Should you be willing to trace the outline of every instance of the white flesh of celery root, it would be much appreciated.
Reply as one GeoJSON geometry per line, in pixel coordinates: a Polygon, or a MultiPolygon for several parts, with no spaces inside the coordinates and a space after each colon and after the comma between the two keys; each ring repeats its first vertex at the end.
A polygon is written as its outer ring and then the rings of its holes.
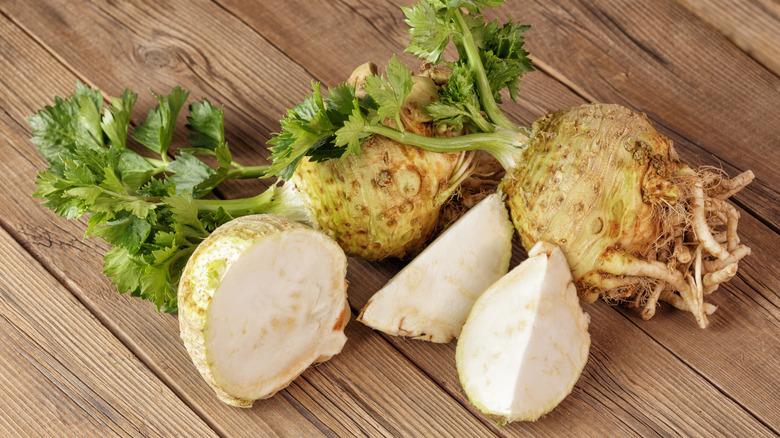
{"type": "Polygon", "coordinates": [[[313,363],[326,360],[340,352],[346,341],[343,331],[349,317],[346,290],[346,257],[335,241],[318,231],[283,218],[271,215],[255,215],[238,218],[220,227],[199,245],[184,270],[178,293],[181,337],[195,365],[222,401],[234,406],[249,407],[255,399],[268,398],[287,385],[313,363]]]}
{"type": "Polygon", "coordinates": [[[437,342],[448,342],[459,335],[463,324],[475,300],[494,282],[507,272],[511,255],[511,241],[514,230],[500,195],[492,194],[481,201],[447,229],[371,298],[362,310],[358,320],[375,329],[393,335],[405,336],[437,342]]]}
{"type": "Polygon", "coordinates": [[[490,287],[476,302],[463,328],[456,350],[456,360],[460,381],[471,403],[481,411],[503,422],[535,420],[552,410],[571,392],[586,363],[590,345],[590,338],[587,328],[590,318],[582,311],[565,256],[557,246],[539,241],[529,252],[530,257],[490,287]]]}

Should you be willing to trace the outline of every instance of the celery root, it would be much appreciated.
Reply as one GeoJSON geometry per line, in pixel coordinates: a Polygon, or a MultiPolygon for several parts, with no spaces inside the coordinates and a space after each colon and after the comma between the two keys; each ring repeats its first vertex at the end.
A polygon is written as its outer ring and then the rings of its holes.
{"type": "Polygon", "coordinates": [[[590,345],[590,337],[587,330],[589,318],[582,310],[565,257],[559,247],[540,241],[529,253],[528,258],[491,286],[478,298],[467,319],[457,344],[456,361],[460,381],[471,403],[481,411],[503,422],[535,420],[553,409],[571,392],[587,361],[590,345]]]}
{"type": "MultiPolygon", "coordinates": [[[[337,241],[348,255],[374,260],[392,257],[404,257],[417,254],[436,230],[442,206],[477,164],[474,152],[437,153],[409,146],[382,136],[373,136],[360,143],[360,155],[350,155],[338,160],[316,161],[303,158],[289,181],[299,190],[305,207],[314,224],[337,241]]],[[[398,124],[407,132],[426,137],[436,135],[455,135],[451,132],[437,133],[424,107],[438,97],[436,83],[427,76],[413,76],[411,89],[398,115],[398,124]]],[[[347,82],[354,88],[357,97],[365,97],[365,82],[378,74],[374,63],[366,63],[356,68],[347,82]]]]}
{"type": "Polygon", "coordinates": [[[447,342],[458,336],[475,300],[494,282],[508,271],[511,254],[511,242],[514,231],[502,199],[499,194],[490,194],[467,212],[441,234],[369,300],[360,313],[358,320],[375,329],[393,335],[405,336],[437,342],[447,342]]]}
{"type": "Polygon", "coordinates": [[[753,180],[752,172],[748,171],[730,180],[706,168],[694,170],[679,160],[671,141],[657,132],[644,115],[617,105],[593,104],[550,113],[533,124],[533,136],[523,155],[522,164],[509,170],[502,183],[514,222],[524,246],[528,249],[540,240],[558,244],[566,255],[582,298],[589,302],[601,297],[610,302],[624,302],[640,307],[644,318],[652,317],[659,300],[693,313],[699,326],[706,327],[707,317],[715,308],[704,301],[704,296],[735,275],[738,261],[750,253],[750,249],[739,243],[737,232],[738,212],[724,200],[753,180]]]}
{"type": "Polygon", "coordinates": [[[287,385],[313,363],[324,361],[340,352],[347,339],[343,332],[350,314],[346,296],[346,257],[337,244],[322,233],[284,218],[271,215],[251,215],[236,219],[221,226],[200,244],[186,265],[178,291],[179,317],[181,337],[196,367],[221,400],[228,404],[240,407],[250,407],[254,400],[268,398],[287,385]]]}

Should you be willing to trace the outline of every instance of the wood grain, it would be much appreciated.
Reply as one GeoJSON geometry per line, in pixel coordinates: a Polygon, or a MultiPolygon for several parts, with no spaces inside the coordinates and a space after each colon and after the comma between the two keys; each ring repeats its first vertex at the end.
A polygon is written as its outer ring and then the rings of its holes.
{"type": "Polygon", "coordinates": [[[708,165],[724,168],[732,175],[751,168],[758,178],[752,186],[734,198],[743,205],[748,205],[776,230],[780,230],[780,215],[775,207],[779,201],[780,173],[774,163],[780,162],[780,114],[777,104],[780,99],[780,80],[675,1],[665,1],[637,4],[607,0],[592,2],[571,0],[560,2],[517,2],[512,9],[514,15],[534,25],[528,35],[528,46],[540,66],[564,82],[573,84],[590,100],[623,104],[648,114],[660,131],[674,139],[676,147],[684,160],[694,165],[708,165]],[[771,196],[765,200],[753,201],[763,196],[771,196]]]}
{"type": "Polygon", "coordinates": [[[729,0],[676,0],[682,5],[731,41],[737,46],[776,74],[780,76],[780,4],[770,0],[761,0],[749,2],[744,2],[729,0]],[[751,23],[750,27],[744,24],[751,23]]]}
{"type": "MultiPolygon", "coordinates": [[[[98,436],[114,435],[123,436],[215,436],[212,430],[133,354],[57,281],[47,272],[2,229],[0,229],[0,313],[0,344],[4,345],[4,352],[0,357],[0,389],[3,399],[0,415],[0,436],[83,436],[87,434],[98,436]]],[[[4,127],[0,122],[0,133],[5,133],[4,127]]]]}
{"type": "MultiPolygon", "coordinates": [[[[755,252],[742,264],[739,276],[712,297],[720,305],[709,330],[697,330],[687,314],[662,309],[656,319],[641,322],[632,310],[620,310],[598,303],[591,306],[593,346],[587,369],[572,395],[551,414],[537,422],[497,428],[469,406],[458,384],[453,357],[454,347],[381,336],[352,321],[347,329],[350,341],[341,356],[308,371],[277,396],[243,412],[220,404],[197,375],[179,342],[175,317],[157,314],[151,305],[115,293],[100,273],[100,254],[107,248],[94,239],[81,239],[85,224],[57,219],[29,197],[35,172],[45,166],[31,146],[24,118],[56,95],[66,95],[78,79],[117,95],[126,85],[141,93],[135,116],[138,121],[153,98],[143,90],[165,91],[178,84],[225,107],[228,139],[238,161],[256,164],[268,156],[263,143],[277,128],[282,111],[305,96],[312,78],[334,86],[357,65],[370,59],[382,65],[392,53],[400,53],[407,41],[396,2],[348,0],[333,2],[168,1],[100,2],[47,0],[39,2],[8,1],[0,5],[0,63],[7,68],[0,76],[1,187],[7,188],[0,206],[0,223],[175,393],[221,435],[260,433],[282,436],[413,436],[418,435],[521,436],[699,435],[768,436],[778,433],[779,331],[778,193],[777,157],[779,80],[694,15],[673,2],[654,2],[652,7],[629,8],[622,2],[511,2],[503,11],[534,25],[527,38],[541,71],[524,78],[520,102],[506,105],[510,118],[527,125],[551,108],[562,108],[594,100],[616,101],[644,111],[675,142],[686,160],[722,165],[730,172],[753,167],[760,176],[756,184],[739,196],[744,240],[755,252]]],[[[350,259],[350,303],[355,311],[404,264],[395,260],[373,263],[350,259]]],[[[223,189],[223,197],[253,195],[268,182],[240,182],[223,189]]],[[[515,263],[524,257],[516,247],[515,263]]],[[[417,64],[407,53],[400,59],[417,64]]]]}
{"type": "MultiPolygon", "coordinates": [[[[737,436],[771,436],[773,430],[753,421],[755,416],[776,425],[777,414],[776,405],[777,377],[772,364],[778,361],[776,330],[768,327],[764,333],[774,337],[754,340],[759,343],[756,349],[742,349],[734,366],[727,366],[720,355],[710,352],[714,338],[719,345],[738,342],[731,337],[742,337],[755,328],[742,326],[734,330],[718,328],[711,335],[709,330],[692,330],[690,315],[663,310],[659,318],[651,321],[639,321],[631,311],[626,311],[629,318],[617,318],[614,309],[601,302],[583,307],[591,316],[590,332],[592,343],[588,364],[573,393],[551,413],[534,423],[509,424],[500,430],[508,436],[545,435],[555,436],[570,430],[574,435],[633,434],[643,437],[653,433],[688,436],[708,432],[714,435],[725,433],[737,436]],[[723,403],[721,389],[711,383],[711,377],[719,384],[729,385],[728,393],[737,400],[737,404],[723,403]],[[658,337],[658,342],[647,342],[646,331],[658,337]],[[733,415],[741,419],[732,423],[719,420],[733,415]],[[767,379],[754,383],[750,376],[764,375],[767,379]],[[744,412],[742,404],[747,400],[752,412],[744,412]],[[731,380],[743,383],[743,388],[732,385],[731,380]],[[681,335],[682,339],[668,340],[675,335],[681,335]],[[598,416],[599,422],[585,421],[598,416]],[[688,361],[693,362],[697,367],[690,368],[688,361]],[[700,411],[695,414],[691,402],[700,411]],[[738,376],[726,375],[735,371],[738,376]]],[[[440,385],[455,396],[463,397],[453,360],[455,344],[433,345],[424,342],[388,337],[404,354],[437,379],[440,385]]],[[[740,325],[746,316],[737,314],[745,306],[737,306],[723,316],[727,321],[738,320],[740,325]]]]}
{"type": "MultiPolygon", "coordinates": [[[[742,206],[769,221],[775,231],[780,230],[780,212],[776,207],[780,202],[780,173],[767,163],[780,162],[780,114],[776,103],[780,97],[777,80],[718,34],[672,1],[637,9],[620,2],[599,1],[561,6],[544,2],[510,2],[494,14],[502,19],[507,13],[533,25],[526,39],[538,68],[554,76],[556,81],[542,81],[544,87],[526,87],[519,105],[507,104],[506,111],[519,123],[528,125],[547,111],[595,100],[623,104],[647,113],[658,129],[673,139],[684,160],[692,164],[721,167],[732,176],[749,168],[758,174],[758,180],[736,199],[742,206]],[[734,144],[749,145],[751,153],[745,157],[734,144]],[[563,84],[580,96],[557,91],[563,84]],[[654,51],[665,55],[668,59],[650,56],[654,51]],[[535,111],[528,113],[528,105],[532,105],[535,111]]],[[[267,1],[258,6],[239,0],[219,0],[220,4],[257,30],[266,39],[308,70],[315,79],[332,86],[344,80],[355,66],[371,60],[383,66],[394,52],[411,67],[420,62],[402,51],[408,40],[398,7],[412,1],[363,2],[351,0],[326,6],[301,8],[293,2],[267,1]],[[305,32],[300,31],[301,15],[301,10],[304,17],[317,15],[320,19],[307,21],[305,32]],[[340,42],[333,44],[329,38],[313,38],[309,36],[333,34],[335,28],[340,42]],[[351,17],[351,26],[345,26],[346,15],[351,17]],[[280,26],[266,26],[270,20],[280,26]],[[324,61],[310,63],[324,55],[324,61]]],[[[528,75],[523,82],[538,82],[538,73],[528,75]]]]}
{"type": "MultiPolygon", "coordinates": [[[[722,309],[713,316],[713,330],[690,330],[690,314],[664,311],[663,316],[647,322],[639,320],[633,310],[623,311],[640,329],[650,331],[655,339],[671,339],[674,354],[690,364],[707,379],[712,378],[716,385],[725,387],[730,394],[738,394],[737,399],[762,418],[768,418],[775,429],[779,429],[778,411],[772,402],[780,391],[780,368],[771,365],[780,359],[780,331],[778,327],[780,303],[780,289],[775,272],[780,266],[769,267],[775,254],[780,254],[779,240],[775,232],[743,211],[741,225],[745,243],[753,247],[753,255],[741,265],[741,276],[748,278],[755,288],[729,284],[712,296],[722,309]],[[713,343],[730,344],[737,348],[744,341],[745,333],[763,348],[750,349],[741,354],[743,361],[723,361],[720,350],[709,348],[713,343]],[[766,382],[745,385],[755,374],[766,374],[766,382]],[[768,236],[768,239],[753,240],[749,236],[768,236]],[[735,324],[731,331],[721,326],[735,324]],[[765,318],[769,318],[770,324],[764,325],[765,318]],[[767,291],[761,295],[757,290],[767,291]]],[[[572,106],[586,102],[542,72],[528,75],[522,85],[522,99],[518,105],[507,105],[507,111],[514,120],[529,123],[549,108],[572,106]]],[[[261,24],[264,20],[281,21],[290,20],[292,6],[283,1],[257,12],[240,1],[223,0],[227,8],[254,26],[278,47],[300,62],[312,56],[311,48],[295,43],[298,34],[293,26],[283,26],[266,33],[261,24]]],[[[662,120],[659,129],[666,131],[689,162],[696,160],[707,145],[699,147],[677,132],[669,122],[662,120]]],[[[762,205],[761,212],[777,212],[777,194],[769,190],[762,196],[756,196],[757,191],[744,196],[744,205],[762,205]]],[[[334,59],[335,63],[355,65],[371,56],[375,45],[357,46],[342,58],[334,59]]],[[[315,33],[339,26],[339,19],[323,13],[322,18],[313,24],[315,33]]],[[[310,71],[322,81],[337,81],[326,68],[317,63],[310,71]]],[[[353,269],[353,276],[366,275],[351,282],[363,284],[375,275],[376,266],[360,271],[353,269]]],[[[354,25],[340,32],[348,40],[358,40],[361,35],[359,27],[354,25]]],[[[390,33],[385,41],[404,41],[403,27],[386,30],[390,33]]],[[[353,305],[360,309],[370,295],[354,289],[353,305]]],[[[603,334],[616,333],[627,336],[625,327],[608,325],[603,334]]],[[[373,16],[392,15],[391,5],[372,12],[373,16]]],[[[368,290],[377,290],[389,276],[379,276],[368,290]]],[[[680,20],[689,20],[684,16],[665,24],[669,28],[684,27],[680,20]]],[[[426,369],[436,368],[437,360],[429,360],[420,365],[426,369]]],[[[593,87],[608,88],[614,85],[599,83],[590,78],[593,87]]],[[[659,90],[654,94],[666,99],[672,92],[659,90]]],[[[449,389],[454,392],[459,387],[456,380],[450,380],[449,389]]],[[[424,357],[424,346],[409,357],[424,357]]],[[[739,94],[738,84],[733,84],[730,93],[739,94]]],[[[777,88],[766,88],[761,93],[775,93],[777,88]]],[[[389,274],[399,267],[390,261],[389,274]]],[[[360,7],[359,2],[349,2],[353,10],[360,7]]],[[[772,110],[767,101],[762,101],[768,112],[772,110]]],[[[600,23],[583,22],[585,26],[595,26],[600,23]]],[[[535,25],[534,33],[546,31],[535,25]]],[[[527,15],[516,12],[512,16],[523,17],[527,15]]],[[[539,7],[534,12],[541,15],[543,9],[539,7]]],[[[398,345],[402,348],[408,345],[402,341],[398,345]]],[[[550,50],[540,47],[541,54],[550,50]]],[[[770,176],[769,182],[780,182],[770,176]]],[[[664,17],[672,21],[672,13],[664,17]]],[[[775,113],[780,111],[773,101],[775,113]]],[[[710,155],[720,153],[716,148],[710,155]]],[[[780,87],[780,80],[772,83],[780,87]]],[[[569,44],[571,51],[578,49],[569,44]]],[[[697,43],[705,47],[704,40],[697,43]]],[[[689,390],[696,392],[694,384],[689,390]]],[[[764,135],[765,130],[754,135],[764,135]]]]}
{"type": "Polygon", "coordinates": [[[34,152],[34,146],[29,141],[29,131],[25,119],[33,111],[51,102],[52,94],[68,95],[77,78],[8,20],[0,20],[0,34],[8,43],[2,63],[13,70],[3,77],[2,92],[2,153],[0,185],[7,188],[5,199],[12,201],[3,203],[1,218],[3,224],[38,260],[42,260],[56,277],[79,296],[80,301],[102,321],[107,321],[115,335],[170,385],[172,389],[186,398],[194,393],[204,401],[195,411],[205,411],[221,417],[221,421],[214,423],[220,433],[257,427],[280,436],[298,434],[315,436],[320,431],[304,417],[293,415],[296,411],[289,401],[279,398],[265,404],[263,415],[241,415],[215,399],[191,364],[178,337],[178,325],[174,316],[158,314],[153,305],[118,293],[102,275],[101,255],[108,247],[97,239],[82,239],[86,223],[64,221],[43,208],[30,195],[34,189],[33,182],[37,171],[45,168],[45,161],[34,152]]]}

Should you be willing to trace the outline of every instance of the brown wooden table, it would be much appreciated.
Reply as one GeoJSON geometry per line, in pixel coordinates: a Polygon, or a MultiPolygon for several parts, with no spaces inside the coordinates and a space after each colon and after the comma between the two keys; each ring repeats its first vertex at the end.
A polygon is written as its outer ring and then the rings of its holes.
{"type": "MultiPolygon", "coordinates": [[[[244,410],[223,405],[201,379],[181,344],[176,317],[158,313],[151,303],[117,293],[101,273],[101,255],[108,247],[97,238],[83,238],[86,221],[64,221],[32,199],[35,175],[46,167],[31,141],[26,117],[58,96],[67,96],[79,80],[116,96],[125,86],[139,92],[136,119],[155,101],[148,89],[166,93],[177,84],[225,108],[227,134],[237,162],[261,164],[268,155],[264,145],[286,109],[307,94],[312,78],[331,86],[343,81],[356,65],[371,60],[383,66],[394,52],[410,66],[418,63],[403,51],[407,38],[398,4],[411,1],[168,0],[100,1],[82,0],[0,0],[0,290],[0,435],[5,436],[480,436],[771,436],[780,433],[780,106],[780,2],[768,0],[588,1],[566,0],[511,1],[501,12],[533,26],[526,36],[538,70],[524,78],[520,103],[504,105],[511,118],[525,126],[548,110],[593,101],[619,103],[647,113],[658,129],[672,139],[685,162],[722,167],[730,176],[751,168],[758,178],[732,199],[741,215],[741,238],[754,252],[740,264],[739,274],[710,298],[719,307],[706,330],[698,329],[690,314],[663,307],[651,321],[641,320],[636,311],[597,303],[584,306],[592,318],[590,359],[572,394],[554,411],[536,422],[497,426],[468,405],[458,382],[454,362],[455,343],[439,345],[384,336],[353,320],[357,311],[403,264],[397,261],[371,263],[350,259],[349,296],[354,316],[347,329],[349,341],[340,356],[307,371],[277,396],[244,410]]],[[[240,181],[220,191],[222,198],[248,196],[268,186],[265,181],[240,181]]]]}

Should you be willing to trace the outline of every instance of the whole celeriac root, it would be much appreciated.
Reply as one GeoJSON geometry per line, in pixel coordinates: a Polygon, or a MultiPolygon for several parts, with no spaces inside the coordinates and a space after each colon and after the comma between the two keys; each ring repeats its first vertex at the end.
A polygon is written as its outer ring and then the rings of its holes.
{"type": "Polygon", "coordinates": [[[589,303],[599,298],[611,303],[622,303],[641,308],[641,317],[648,319],[654,315],[658,302],[666,302],[677,308],[691,312],[700,327],[707,327],[707,317],[716,307],[705,302],[705,297],[736,274],[739,261],[750,253],[750,249],[741,243],[738,234],[739,212],[725,200],[750,183],[755,176],[750,170],[730,179],[722,172],[709,168],[694,169],[681,162],[670,140],[655,130],[645,115],[618,105],[606,104],[589,104],[564,110],[551,112],[534,123],[530,140],[517,167],[508,170],[500,188],[506,193],[512,219],[526,250],[541,240],[559,245],[567,258],[580,298],[589,303]]]}

